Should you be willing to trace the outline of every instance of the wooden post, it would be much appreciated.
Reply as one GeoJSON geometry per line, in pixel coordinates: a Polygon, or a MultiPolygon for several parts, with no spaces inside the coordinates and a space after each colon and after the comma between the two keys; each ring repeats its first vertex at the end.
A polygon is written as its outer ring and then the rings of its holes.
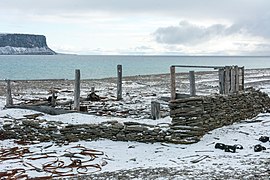
{"type": "Polygon", "coordinates": [[[244,91],[244,66],[241,68],[242,72],[242,80],[241,85],[242,83],[241,87],[242,86],[241,90],[244,91]]]}
{"type": "Polygon", "coordinates": [[[225,86],[224,79],[224,71],[225,73],[224,69],[222,69],[220,68],[218,72],[219,76],[219,92],[220,94],[224,94],[225,93],[224,84],[225,86]]]}
{"type": "Polygon", "coordinates": [[[231,77],[230,84],[231,88],[230,89],[230,93],[235,93],[236,89],[236,85],[235,74],[235,67],[233,66],[230,70],[231,75],[229,76],[231,77]]]}
{"type": "Polygon", "coordinates": [[[55,107],[56,103],[56,98],[55,100],[56,95],[55,94],[55,90],[52,90],[52,94],[51,105],[53,107],[55,107]]]}
{"type": "Polygon", "coordinates": [[[175,70],[175,66],[171,66],[170,68],[171,82],[171,100],[175,100],[176,98],[176,79],[175,70]]]}
{"type": "Polygon", "coordinates": [[[91,93],[95,93],[95,87],[93,85],[91,88],[91,93]]]}
{"type": "Polygon", "coordinates": [[[121,100],[122,98],[122,65],[117,65],[117,100],[121,100]]]}
{"type": "Polygon", "coordinates": [[[235,88],[235,92],[239,92],[239,70],[238,66],[235,66],[235,84],[236,84],[235,88]]]}
{"type": "Polygon", "coordinates": [[[75,110],[79,111],[80,109],[80,71],[81,70],[77,69],[75,71],[75,77],[74,92],[74,110],[75,110]]]}
{"type": "Polygon", "coordinates": [[[231,67],[227,66],[225,68],[225,84],[224,88],[225,90],[225,94],[229,94],[230,90],[230,68],[231,67]]]}
{"type": "Polygon", "coordinates": [[[189,71],[189,75],[190,87],[190,95],[192,96],[196,96],[196,90],[195,79],[195,75],[194,71],[189,71]]]}
{"type": "Polygon", "coordinates": [[[160,119],[160,103],[155,101],[152,101],[151,104],[151,115],[152,119],[157,120],[155,119],[160,119]]]}
{"type": "Polygon", "coordinates": [[[6,100],[6,104],[7,108],[8,106],[12,106],[13,105],[13,101],[11,91],[11,87],[10,80],[6,80],[7,84],[7,89],[6,100]]]}

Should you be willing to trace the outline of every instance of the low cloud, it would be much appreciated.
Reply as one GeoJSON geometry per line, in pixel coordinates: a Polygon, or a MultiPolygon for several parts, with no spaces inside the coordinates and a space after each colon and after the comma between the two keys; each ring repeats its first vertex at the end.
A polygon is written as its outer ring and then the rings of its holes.
{"type": "Polygon", "coordinates": [[[208,27],[200,26],[193,24],[190,23],[186,21],[181,21],[178,26],[174,26],[164,27],[158,28],[154,33],[155,40],[159,43],[170,44],[176,44],[189,45],[201,43],[205,42],[215,37],[227,35],[235,33],[231,28],[221,24],[216,24],[208,27]]]}

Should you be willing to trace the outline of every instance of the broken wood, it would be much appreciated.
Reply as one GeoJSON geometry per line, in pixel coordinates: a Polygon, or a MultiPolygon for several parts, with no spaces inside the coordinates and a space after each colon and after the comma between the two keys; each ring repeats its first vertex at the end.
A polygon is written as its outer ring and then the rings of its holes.
{"type": "Polygon", "coordinates": [[[205,159],[211,157],[207,155],[204,155],[194,160],[189,161],[192,163],[197,163],[205,159]]]}

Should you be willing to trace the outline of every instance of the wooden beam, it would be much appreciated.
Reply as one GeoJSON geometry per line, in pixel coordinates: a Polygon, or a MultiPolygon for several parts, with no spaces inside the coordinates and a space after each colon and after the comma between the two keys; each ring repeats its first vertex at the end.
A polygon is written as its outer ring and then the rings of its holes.
{"type": "Polygon", "coordinates": [[[7,85],[6,98],[6,107],[11,106],[13,105],[13,101],[12,97],[11,88],[10,80],[6,80],[7,85]]]}
{"type": "Polygon", "coordinates": [[[194,71],[189,71],[189,75],[190,87],[190,95],[192,96],[196,96],[196,88],[195,79],[195,75],[194,71]]]}
{"type": "Polygon", "coordinates": [[[160,103],[156,101],[152,101],[151,104],[151,115],[152,119],[157,120],[155,119],[160,119],[160,103]]]}
{"type": "Polygon", "coordinates": [[[225,68],[225,84],[224,88],[225,90],[225,94],[229,94],[230,90],[230,68],[231,67],[227,66],[225,68]]]}
{"type": "Polygon", "coordinates": [[[74,110],[75,110],[79,111],[80,109],[80,71],[81,70],[77,69],[75,71],[75,77],[74,92],[74,110]]]}
{"type": "Polygon", "coordinates": [[[174,67],[190,68],[208,68],[219,69],[224,67],[218,66],[203,66],[189,65],[171,65],[174,67]]]}
{"type": "Polygon", "coordinates": [[[235,74],[235,67],[233,67],[235,66],[231,67],[230,72],[231,73],[230,76],[230,85],[231,89],[230,87],[230,93],[235,93],[236,89],[236,85],[235,74]]]}
{"type": "Polygon", "coordinates": [[[122,98],[122,65],[117,65],[117,100],[121,100],[122,98]]]}
{"type": "Polygon", "coordinates": [[[241,90],[244,91],[244,80],[245,76],[243,75],[245,74],[244,70],[245,72],[244,67],[245,66],[241,67],[242,73],[241,72],[242,79],[241,86],[242,86],[241,90]]]}
{"type": "Polygon", "coordinates": [[[235,81],[236,87],[235,88],[235,92],[239,92],[239,67],[237,66],[233,67],[235,68],[235,81]]]}
{"type": "Polygon", "coordinates": [[[175,100],[176,98],[176,77],[175,70],[175,66],[171,66],[170,68],[171,82],[171,100],[175,100]]]}
{"type": "Polygon", "coordinates": [[[220,68],[218,72],[219,78],[219,92],[220,94],[224,94],[225,92],[224,85],[225,85],[224,81],[225,82],[224,76],[225,70],[224,72],[224,68],[220,68]]]}

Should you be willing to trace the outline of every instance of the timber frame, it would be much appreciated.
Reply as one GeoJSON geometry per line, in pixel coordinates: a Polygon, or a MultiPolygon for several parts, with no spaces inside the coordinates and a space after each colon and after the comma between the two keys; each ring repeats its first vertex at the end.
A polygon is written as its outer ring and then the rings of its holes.
{"type": "MultiPolygon", "coordinates": [[[[218,70],[219,82],[219,93],[222,94],[227,94],[236,93],[244,90],[244,65],[243,67],[233,66],[223,66],[225,67],[219,66],[201,66],[181,65],[173,65],[170,67],[171,83],[171,100],[175,100],[176,98],[176,67],[185,68],[206,68],[211,69],[218,70]]],[[[195,78],[194,71],[189,71],[190,90],[190,94],[191,96],[195,96],[196,95],[195,82],[195,78]]]]}

